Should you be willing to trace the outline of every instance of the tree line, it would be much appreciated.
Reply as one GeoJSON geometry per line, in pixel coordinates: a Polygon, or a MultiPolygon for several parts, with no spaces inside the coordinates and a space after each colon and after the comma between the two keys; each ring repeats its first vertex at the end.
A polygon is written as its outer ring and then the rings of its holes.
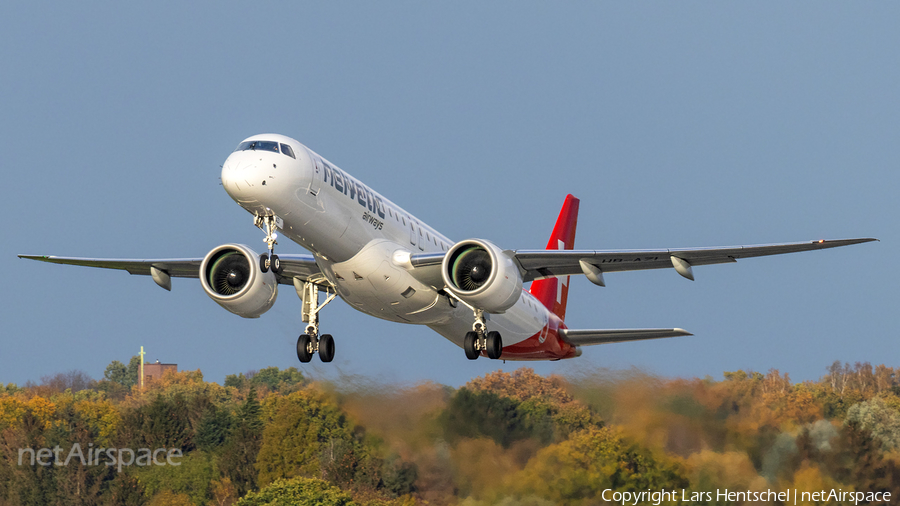
{"type": "MultiPolygon", "coordinates": [[[[126,364],[114,360],[98,382],[78,370],[45,378],[38,384],[0,386],[0,505],[261,505],[294,504],[381,506],[604,504],[603,491],[689,490],[699,492],[723,489],[761,491],[770,489],[887,491],[900,498],[900,371],[890,367],[834,362],[820,380],[795,383],[778,371],[727,371],[721,379],[661,378],[638,371],[600,371],[566,377],[537,375],[529,368],[492,372],[457,389],[428,382],[411,386],[384,385],[353,377],[332,381],[313,381],[294,368],[272,368],[227,376],[223,384],[205,381],[200,371],[166,372],[162,378],[137,385],[138,356],[126,364]],[[140,448],[179,450],[179,465],[85,465],[77,460],[61,466],[66,451],[76,446],[83,449],[140,448]],[[20,449],[63,448],[63,453],[42,462],[20,462],[20,449]]],[[[713,493],[695,503],[725,504],[713,493]]]]}

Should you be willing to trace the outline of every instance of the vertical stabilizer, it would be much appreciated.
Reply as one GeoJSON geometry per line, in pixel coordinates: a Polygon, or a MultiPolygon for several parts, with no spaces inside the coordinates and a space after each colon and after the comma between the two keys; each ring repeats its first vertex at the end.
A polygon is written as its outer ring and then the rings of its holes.
{"type": "MultiPolygon", "coordinates": [[[[548,250],[570,250],[574,248],[574,241],[580,200],[569,193],[565,200],[546,248],[548,250]]],[[[569,285],[569,276],[534,280],[529,291],[557,316],[564,321],[569,285]]]]}

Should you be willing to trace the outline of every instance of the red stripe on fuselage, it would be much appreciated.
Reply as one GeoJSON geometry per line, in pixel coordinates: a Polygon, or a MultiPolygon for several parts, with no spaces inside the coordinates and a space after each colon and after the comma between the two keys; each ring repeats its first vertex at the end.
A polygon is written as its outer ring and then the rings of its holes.
{"type": "Polygon", "coordinates": [[[551,313],[546,327],[540,332],[521,342],[508,346],[504,346],[500,359],[519,360],[555,360],[575,357],[576,353],[575,347],[563,341],[559,337],[558,330],[567,328],[564,322],[558,317],[551,313]]]}
{"type": "MultiPolygon", "coordinates": [[[[530,292],[544,305],[548,315],[548,324],[541,332],[519,343],[503,348],[502,359],[537,360],[572,358],[576,355],[576,348],[560,339],[557,331],[561,328],[567,328],[564,322],[568,293],[569,276],[536,280],[531,283],[530,292]]],[[[557,219],[546,248],[548,250],[573,249],[580,201],[570,193],[566,198],[557,219]]]]}

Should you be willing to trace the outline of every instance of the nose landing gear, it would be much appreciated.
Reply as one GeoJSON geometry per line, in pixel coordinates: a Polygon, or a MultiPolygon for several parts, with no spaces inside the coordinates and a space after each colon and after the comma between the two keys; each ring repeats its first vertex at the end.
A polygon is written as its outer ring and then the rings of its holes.
{"type": "Polygon", "coordinates": [[[299,336],[297,343],[297,353],[299,361],[305,363],[310,362],[314,354],[318,353],[321,361],[325,363],[331,362],[335,355],[335,344],[332,335],[328,334],[319,335],[319,320],[318,313],[330,302],[336,297],[336,292],[329,292],[326,286],[326,298],[322,304],[318,304],[320,285],[312,281],[302,282],[302,287],[298,285],[298,281],[295,277],[295,286],[302,299],[302,321],[308,323],[305,333],[299,336]]]}
{"type": "Polygon", "coordinates": [[[274,247],[277,243],[277,235],[276,231],[279,226],[280,219],[274,215],[261,216],[257,215],[254,219],[254,225],[263,230],[266,234],[264,240],[268,247],[268,254],[264,254],[260,256],[260,268],[263,273],[267,272],[271,268],[274,273],[280,275],[282,271],[280,260],[274,253],[274,247]]]}

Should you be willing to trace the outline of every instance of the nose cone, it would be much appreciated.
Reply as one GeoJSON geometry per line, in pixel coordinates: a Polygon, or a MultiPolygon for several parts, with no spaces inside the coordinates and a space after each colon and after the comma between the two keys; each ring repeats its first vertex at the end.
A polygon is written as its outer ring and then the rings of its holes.
{"type": "Polygon", "coordinates": [[[223,165],[221,176],[223,186],[228,194],[235,200],[239,202],[249,197],[254,184],[261,184],[261,180],[257,181],[258,166],[254,162],[241,154],[235,153],[230,156],[223,165]]]}
{"type": "MultiPolygon", "coordinates": [[[[231,198],[248,211],[257,214],[269,214],[269,210],[285,209],[292,197],[301,186],[305,189],[309,184],[310,162],[301,145],[295,141],[290,142],[296,147],[292,148],[286,142],[288,138],[279,138],[279,142],[258,140],[262,144],[267,142],[276,146],[272,151],[264,149],[240,149],[232,153],[226,160],[222,167],[221,177],[222,185],[231,198]]],[[[254,137],[241,144],[254,142],[254,137]]]]}
{"type": "Polygon", "coordinates": [[[249,211],[265,213],[267,206],[263,202],[271,199],[271,190],[276,186],[278,166],[277,161],[270,160],[270,156],[260,155],[251,151],[233,152],[223,165],[221,176],[222,183],[225,190],[233,200],[249,211]]]}

